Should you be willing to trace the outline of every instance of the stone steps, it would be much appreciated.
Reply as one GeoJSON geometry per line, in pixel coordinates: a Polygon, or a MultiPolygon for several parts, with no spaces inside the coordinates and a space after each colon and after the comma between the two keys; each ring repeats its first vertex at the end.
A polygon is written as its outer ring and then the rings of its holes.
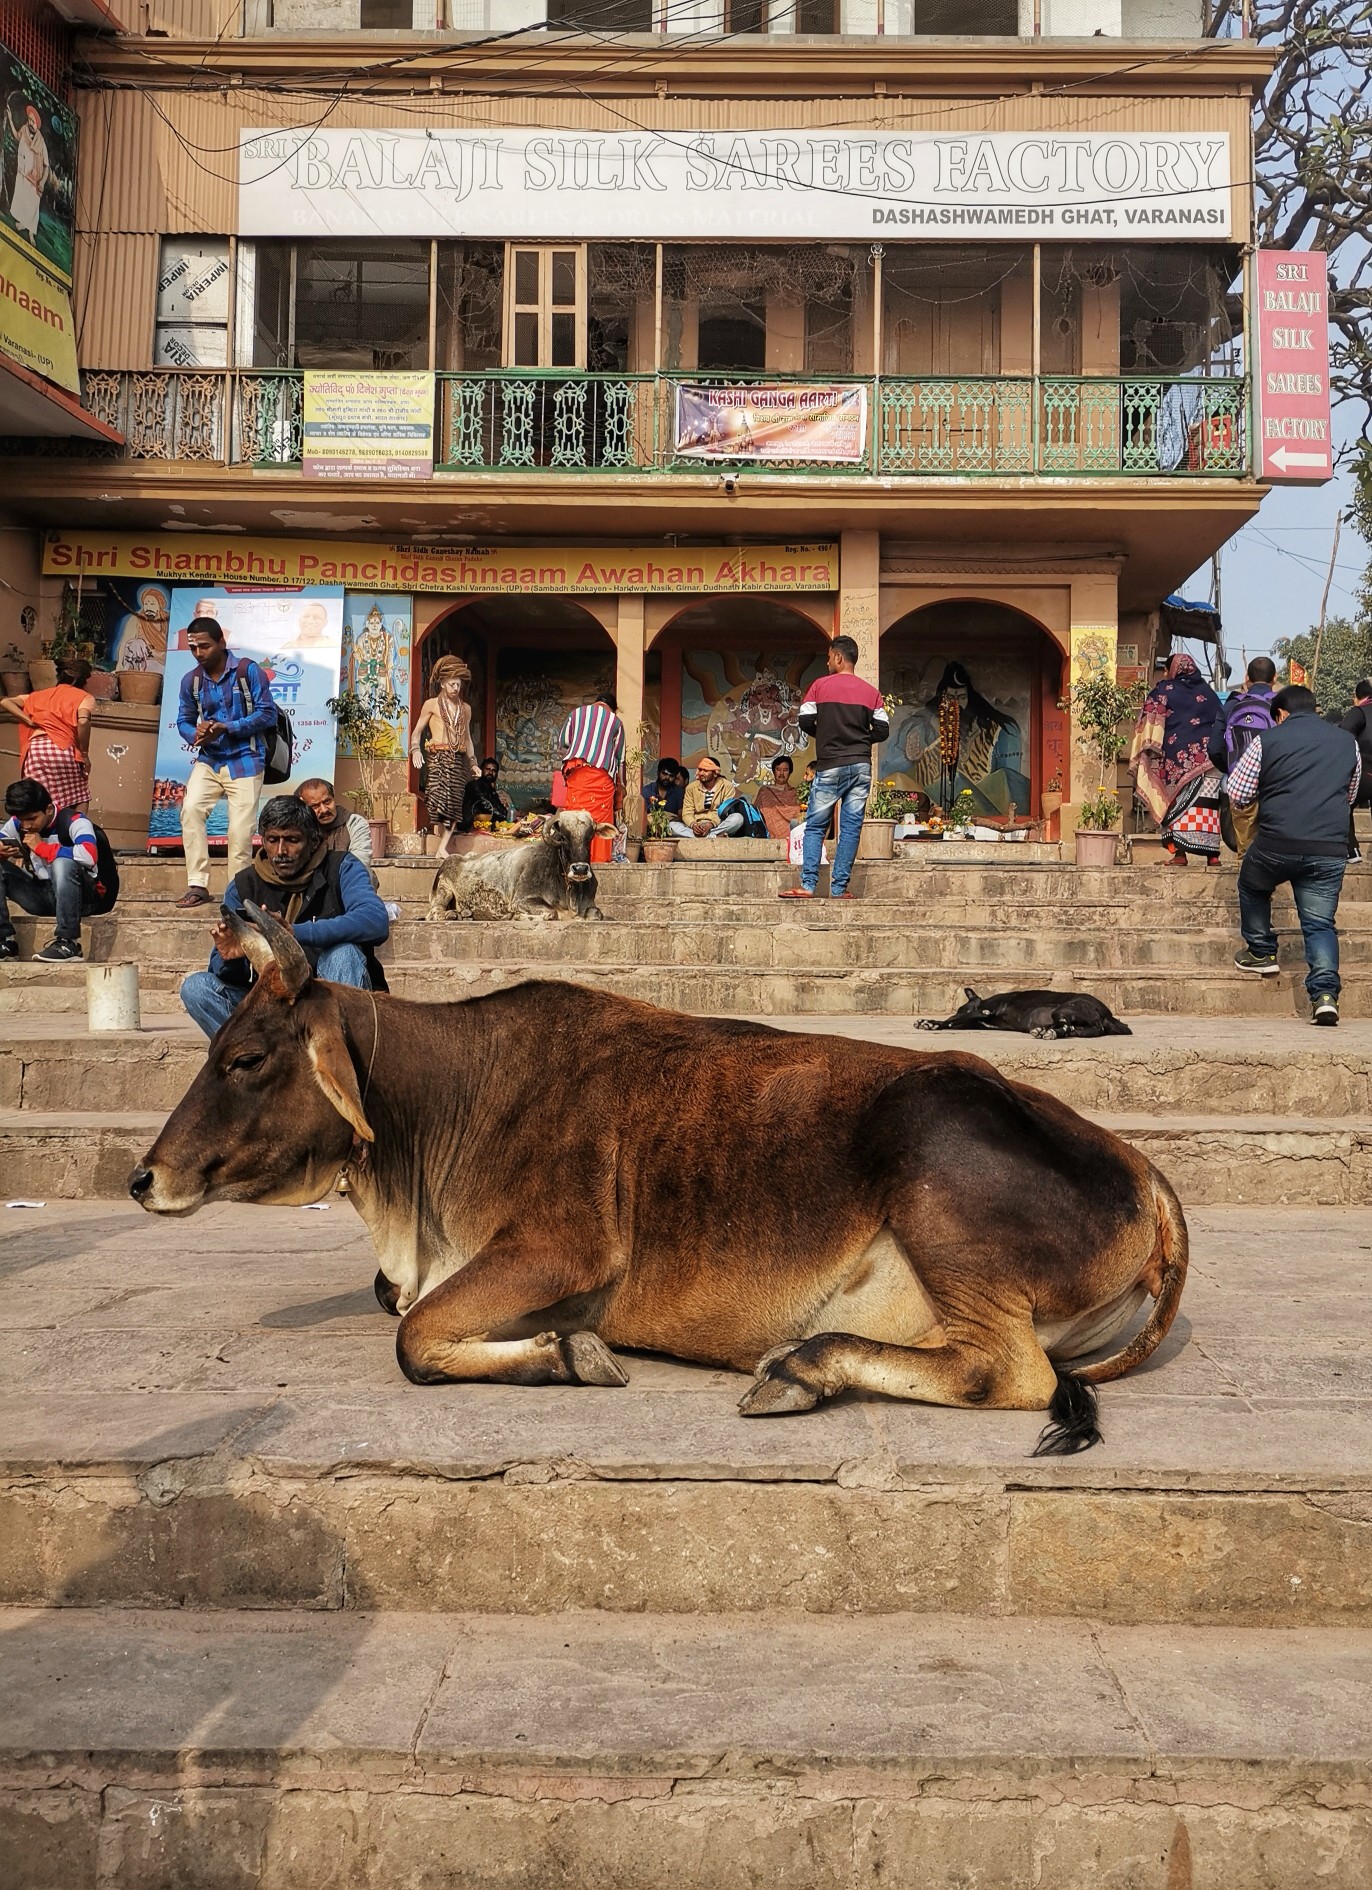
{"type": "Polygon", "coordinates": [[[17,1882],[148,1890],[155,1884],[384,1887],[474,1883],[630,1890],[656,1884],[734,1890],[777,1884],[844,1890],[882,1883],[1082,1886],[1104,1884],[1287,1886],[1315,1880],[1338,1890],[1364,1884],[1370,1824],[1363,1791],[1372,1744],[1368,1632],[1101,1628],[1052,1621],[996,1627],[951,1616],[834,1622],[564,1616],[512,1623],[477,1615],[319,1618],[263,1613],[211,1618],[69,1613],[0,1615],[5,1821],[17,1882]]]}
{"type": "MultiPolygon", "coordinates": [[[[1271,1202],[1278,1205],[1355,1206],[1372,1197],[1372,1112],[1342,1119],[1338,1117],[1126,1115],[1087,1111],[1093,1118],[1145,1152],[1172,1183],[1186,1206],[1271,1202]]],[[[0,1157],[7,1189],[61,1200],[124,1195],[129,1174],[156,1136],[166,1116],[157,1112],[0,1110],[0,1157]]]]}
{"type": "Polygon", "coordinates": [[[337,1199],[324,1211],[216,1206],[188,1222],[150,1220],[125,1201],[0,1211],[0,1251],[11,1283],[0,1325],[0,1605],[29,1606],[449,1612],[534,1616],[574,1608],[620,1613],[942,1614],[1156,1623],[1165,1644],[1178,1626],[1372,1627],[1372,1569],[1365,1542],[1372,1505],[1372,1210],[1275,1208],[1195,1210],[1192,1272],[1174,1329],[1147,1367],[1100,1391],[1103,1444],[1074,1459],[1032,1459],[1041,1413],[959,1411],[844,1398],[802,1418],[749,1422],[736,1415],[745,1377],[659,1358],[625,1356],[630,1383],[620,1390],[407,1385],[394,1362],[395,1324],[375,1305],[371,1245],[349,1205],[337,1199]]]}
{"type": "MultiPolygon", "coordinates": [[[[649,963],[773,969],[871,970],[976,967],[1012,973],[1022,966],[1086,970],[1147,965],[1169,970],[1226,970],[1242,941],[1232,925],[1170,926],[1107,920],[1087,926],[1077,919],[1070,925],[1014,920],[957,924],[927,913],[904,923],[793,923],[774,911],[766,924],[721,917],[710,925],[642,920],[599,923],[395,921],[381,956],[386,963],[539,965],[555,970],[572,963],[630,967],[649,963]]],[[[89,962],[132,961],[162,980],[208,957],[207,923],[129,916],[93,923],[84,944],[89,962]]],[[[1372,967],[1372,928],[1351,926],[1342,941],[1341,958],[1351,968],[1372,967]]],[[[1304,968],[1300,930],[1280,927],[1282,962],[1304,968]]],[[[21,930],[21,947],[45,943],[43,929],[31,921],[21,930]]],[[[47,969],[35,963],[16,967],[38,977],[47,969]]]]}

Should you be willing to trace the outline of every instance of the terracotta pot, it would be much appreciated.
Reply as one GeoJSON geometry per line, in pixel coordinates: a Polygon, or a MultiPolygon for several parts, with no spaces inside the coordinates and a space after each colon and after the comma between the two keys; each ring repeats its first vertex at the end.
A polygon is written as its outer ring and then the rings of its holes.
{"type": "Polygon", "coordinates": [[[389,844],[389,831],[388,820],[384,819],[368,819],[371,836],[373,859],[382,859],[387,855],[389,844]]]}
{"type": "Polygon", "coordinates": [[[1059,790],[1044,790],[1040,796],[1041,818],[1046,821],[1053,815],[1059,812],[1063,803],[1063,793],[1059,790]]]}
{"type": "Polygon", "coordinates": [[[0,671],[0,693],[9,696],[23,695],[30,691],[30,677],[27,669],[8,669],[0,671]]]}
{"type": "Polygon", "coordinates": [[[892,860],[894,850],[894,833],[896,824],[895,820],[864,818],[856,857],[864,860],[877,861],[892,860]]]}
{"type": "Polygon", "coordinates": [[[55,687],[57,682],[57,668],[54,661],[44,658],[30,659],[28,667],[32,688],[36,690],[55,687]]]}
{"type": "Polygon", "coordinates": [[[92,670],[86,684],[86,690],[98,701],[112,701],[118,698],[118,683],[116,675],[111,672],[92,670]]]}
{"type": "Polygon", "coordinates": [[[129,704],[155,705],[161,701],[163,682],[161,673],[149,670],[122,670],[117,673],[120,700],[129,704]]]}
{"type": "Polygon", "coordinates": [[[1115,864],[1119,835],[1113,830],[1093,830],[1075,829],[1075,863],[1078,868],[1091,869],[1102,869],[1111,867],[1115,864]]]}
{"type": "Polygon", "coordinates": [[[665,864],[673,862],[677,856],[678,842],[674,839],[662,840],[650,839],[643,842],[643,861],[648,864],[665,864]]]}

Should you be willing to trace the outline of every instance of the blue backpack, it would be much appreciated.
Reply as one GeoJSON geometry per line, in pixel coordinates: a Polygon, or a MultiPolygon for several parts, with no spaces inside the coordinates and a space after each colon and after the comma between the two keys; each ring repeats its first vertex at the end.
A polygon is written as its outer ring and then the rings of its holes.
{"type": "Polygon", "coordinates": [[[1225,728],[1226,772],[1232,772],[1243,753],[1252,741],[1275,726],[1269,699],[1246,692],[1234,700],[1227,710],[1225,728]]]}

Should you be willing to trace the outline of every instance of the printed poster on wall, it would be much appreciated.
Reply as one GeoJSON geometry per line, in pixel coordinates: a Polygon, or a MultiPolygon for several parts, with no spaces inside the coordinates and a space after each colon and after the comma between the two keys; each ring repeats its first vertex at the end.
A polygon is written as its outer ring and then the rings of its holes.
{"type": "Polygon", "coordinates": [[[866,439],[866,388],[847,385],[812,387],[752,384],[712,387],[679,384],[676,389],[675,451],[678,458],[717,461],[740,459],[854,464],[864,460],[866,439]]]}
{"type": "Polygon", "coordinates": [[[379,372],[305,371],[303,395],[303,475],[307,478],[367,480],[418,480],[432,477],[435,376],[427,372],[379,372]]]}
{"type": "MultiPolygon", "coordinates": [[[[345,598],[340,682],[342,689],[369,699],[388,692],[402,704],[381,752],[393,759],[402,759],[407,751],[409,713],[412,598],[348,592],[345,598]]],[[[353,756],[351,739],[340,732],[337,749],[341,756],[353,756]]]]}
{"type": "MultiPolygon", "coordinates": [[[[295,731],[294,768],[290,781],[271,788],[273,794],[291,794],[300,782],[315,775],[332,777],[337,725],[324,704],[337,693],[341,653],[344,593],[341,587],[311,587],[288,593],[235,593],[177,585],[172,592],[149,835],[150,849],[175,847],[181,844],[180,808],[195,756],[176,725],[181,681],[196,666],[187,643],[188,628],[196,617],[213,617],[223,626],[231,659],[246,656],[260,663],[268,674],[274,700],[288,713],[295,731]]],[[[221,799],[207,822],[211,839],[227,834],[227,803],[221,799]]]]}
{"type": "Polygon", "coordinates": [[[0,132],[0,234],[67,290],[72,281],[78,121],[28,66],[0,44],[0,94],[4,101],[0,132]]]}

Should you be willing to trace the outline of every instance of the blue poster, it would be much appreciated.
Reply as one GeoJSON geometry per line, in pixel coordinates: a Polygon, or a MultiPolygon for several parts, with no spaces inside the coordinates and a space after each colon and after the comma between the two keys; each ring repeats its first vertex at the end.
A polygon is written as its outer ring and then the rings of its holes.
{"type": "MultiPolygon", "coordinates": [[[[390,735],[382,750],[390,758],[400,760],[406,756],[409,716],[412,599],[408,596],[348,592],[345,598],[341,682],[343,689],[373,702],[389,693],[402,705],[390,723],[390,735]]],[[[352,755],[352,746],[346,737],[339,737],[339,754],[352,755]]]]}
{"type": "MultiPolygon", "coordinates": [[[[172,592],[149,837],[150,848],[180,846],[180,808],[195,756],[176,725],[181,680],[195,665],[187,644],[187,629],[195,617],[214,617],[224,629],[231,661],[246,656],[263,665],[276,703],[288,713],[294,729],[294,766],[290,781],[270,789],[272,793],[292,793],[299,782],[316,775],[332,777],[337,725],[324,704],[338,693],[344,594],[341,587],[312,587],[290,592],[233,592],[178,586],[172,592]]],[[[227,832],[227,803],[221,799],[209,816],[208,834],[223,839],[227,832]]]]}

